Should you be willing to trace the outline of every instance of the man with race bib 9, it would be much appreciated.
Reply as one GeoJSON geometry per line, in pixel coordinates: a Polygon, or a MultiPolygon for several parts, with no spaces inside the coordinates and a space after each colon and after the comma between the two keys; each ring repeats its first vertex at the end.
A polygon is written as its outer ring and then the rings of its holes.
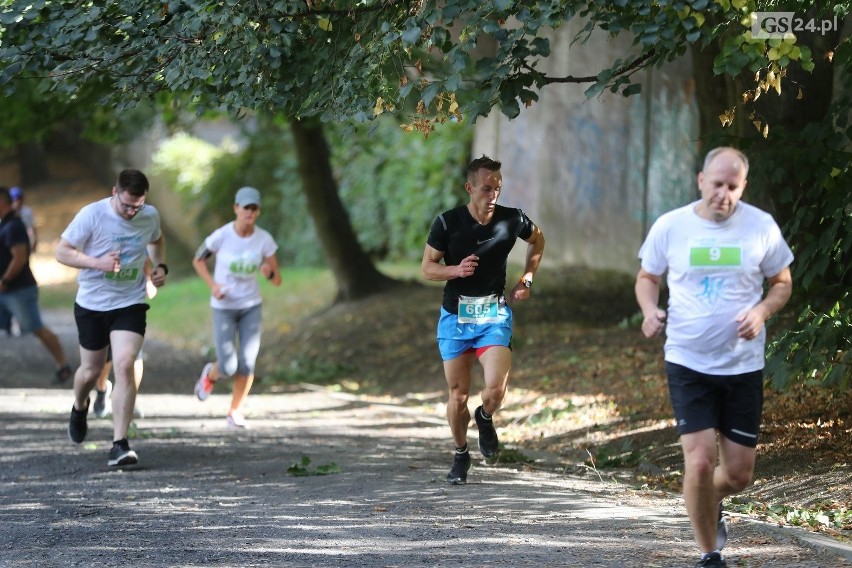
{"type": "Polygon", "coordinates": [[[454,463],[447,477],[448,483],[465,484],[471,461],[466,438],[470,416],[468,404],[474,362],[478,359],[483,369],[485,387],[481,394],[482,404],[473,413],[479,432],[479,448],[484,457],[492,457],[500,449],[492,417],[503,403],[511,365],[512,311],[508,303],[528,299],[535,273],[541,261],[545,240],[539,228],[519,209],[496,205],[502,186],[501,163],[484,156],[468,164],[465,188],[469,196],[469,204],[442,213],[433,222],[422,259],[422,273],[427,280],[446,281],[437,332],[437,339],[449,392],[447,416],[455,445],[454,463]],[[524,271],[505,297],[507,258],[518,237],[528,243],[524,271]]]}
{"type": "Polygon", "coordinates": [[[134,376],[134,363],[142,346],[146,327],[146,262],[150,261],[152,268],[150,280],[156,287],[164,286],[168,269],[165,263],[165,241],[161,232],[159,212],[145,202],[149,186],[146,176],[138,170],[124,170],[119,175],[111,196],[85,206],[74,218],[62,234],[55,255],[60,263],[80,269],[74,312],[79,335],[81,364],[74,377],[74,399],[69,424],[69,438],[79,445],[87,434],[87,416],[91,392],[106,362],[107,350],[111,350],[115,385],[112,393],[113,445],[108,457],[108,467],[132,466],[138,462],[137,454],[128,446],[127,433],[132,418],[137,391],[134,376]]]}
{"type": "Polygon", "coordinates": [[[697,179],[701,199],[667,213],[655,221],[638,253],[642,263],[636,279],[635,294],[643,314],[642,333],[649,338],[665,332],[665,368],[684,459],[683,498],[701,554],[697,567],[720,568],[727,566],[721,552],[727,541],[727,525],[722,513],[722,500],[744,490],[753,479],[763,401],[763,378],[766,320],[785,306],[792,292],[791,264],[793,255],[772,215],[740,200],[747,185],[748,158],[736,148],[722,147],[709,151],[697,179]],[[664,274],[669,288],[668,311],[659,307],[660,288],[664,274]]]}

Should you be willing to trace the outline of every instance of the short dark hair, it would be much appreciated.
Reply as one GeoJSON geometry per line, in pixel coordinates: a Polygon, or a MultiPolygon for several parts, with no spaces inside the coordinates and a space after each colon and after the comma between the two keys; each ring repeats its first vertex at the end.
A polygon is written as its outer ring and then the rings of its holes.
{"type": "Polygon", "coordinates": [[[487,169],[493,172],[500,170],[502,165],[500,161],[493,160],[483,154],[482,157],[475,159],[469,163],[466,172],[466,177],[468,182],[473,183],[475,182],[475,176],[480,169],[487,169]]]}
{"type": "Polygon", "coordinates": [[[7,204],[11,206],[12,202],[11,196],[9,190],[6,186],[0,186],[0,198],[7,204]]]}
{"type": "Polygon", "coordinates": [[[141,171],[134,169],[125,169],[119,173],[116,184],[116,188],[119,193],[124,192],[136,197],[142,197],[149,191],[149,183],[147,178],[141,171]]]}

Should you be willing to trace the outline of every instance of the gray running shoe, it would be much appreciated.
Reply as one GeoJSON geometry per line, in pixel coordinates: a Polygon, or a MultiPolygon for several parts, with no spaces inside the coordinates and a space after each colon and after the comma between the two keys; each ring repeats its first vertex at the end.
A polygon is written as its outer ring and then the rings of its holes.
{"type": "Polygon", "coordinates": [[[136,453],[130,449],[129,445],[126,439],[114,442],[113,446],[109,453],[108,466],[113,467],[118,467],[134,465],[138,463],[138,457],[136,453]]]}
{"type": "Polygon", "coordinates": [[[480,406],[475,409],[474,415],[475,421],[479,430],[479,438],[478,442],[480,451],[484,457],[489,458],[498,453],[499,447],[498,437],[494,427],[492,419],[486,419],[482,414],[484,407],[480,406]]]}
{"type": "Polygon", "coordinates": [[[211,381],[209,375],[213,368],[213,362],[208,362],[204,367],[194,387],[194,391],[197,397],[201,401],[206,400],[212,392],[216,381],[211,381]]]}
{"type": "Polygon", "coordinates": [[[465,451],[464,453],[455,453],[453,466],[447,476],[447,480],[450,484],[457,485],[466,484],[467,474],[471,466],[471,460],[469,451],[465,451]]]}
{"type": "Polygon", "coordinates": [[[727,542],[728,536],[728,532],[727,521],[723,515],[722,503],[720,501],[719,508],[719,514],[717,527],[716,546],[717,550],[722,550],[727,542]]]}
{"type": "Polygon", "coordinates": [[[99,418],[103,418],[109,414],[106,404],[107,399],[109,399],[112,391],[112,383],[108,380],[104,391],[100,391],[95,388],[96,395],[92,407],[92,411],[95,417],[99,418]]]}
{"type": "Polygon", "coordinates": [[[72,407],[68,429],[69,438],[74,442],[79,444],[84,440],[87,433],[87,417],[89,405],[89,399],[87,399],[84,410],[77,410],[72,403],[72,407]]]}

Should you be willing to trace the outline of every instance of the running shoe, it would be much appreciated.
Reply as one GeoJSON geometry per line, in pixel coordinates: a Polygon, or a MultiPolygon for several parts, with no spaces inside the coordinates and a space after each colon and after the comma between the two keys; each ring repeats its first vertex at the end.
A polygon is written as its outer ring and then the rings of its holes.
{"type": "Polygon", "coordinates": [[[227,416],[227,425],[229,428],[240,429],[248,429],[248,423],[243,414],[238,411],[232,410],[227,416]]]}
{"type": "Polygon", "coordinates": [[[119,441],[115,441],[112,448],[109,453],[108,466],[113,467],[118,467],[134,465],[138,463],[138,457],[136,453],[130,449],[127,439],[124,439],[119,441]]]}
{"type": "Polygon", "coordinates": [[[455,453],[453,466],[447,476],[447,480],[450,484],[457,485],[466,484],[467,475],[471,465],[470,453],[466,451],[463,453],[455,453]]]}
{"type": "Polygon", "coordinates": [[[206,400],[212,392],[214,387],[215,381],[210,380],[209,375],[213,368],[213,363],[207,363],[204,367],[199,378],[194,387],[195,393],[200,402],[206,400]]]}
{"type": "Polygon", "coordinates": [[[482,414],[484,408],[480,406],[475,409],[474,415],[477,426],[479,430],[479,449],[484,457],[489,458],[495,455],[499,450],[499,446],[498,437],[491,418],[486,419],[482,414]]]}
{"type": "Polygon", "coordinates": [[[82,443],[87,433],[87,417],[89,405],[89,400],[87,398],[84,410],[77,410],[73,404],[70,417],[68,429],[69,438],[76,443],[82,443]]]}
{"type": "Polygon", "coordinates": [[[719,552],[713,552],[706,555],[696,566],[698,568],[727,568],[727,564],[719,552]]]}
{"type": "Polygon", "coordinates": [[[727,542],[728,536],[728,532],[727,521],[723,515],[722,503],[720,501],[719,508],[719,512],[717,528],[716,545],[717,550],[722,550],[727,542]]]}
{"type": "Polygon", "coordinates": [[[55,375],[55,379],[57,383],[63,383],[73,376],[73,371],[70,366],[66,364],[61,367],[56,371],[55,375]]]}
{"type": "Polygon", "coordinates": [[[112,390],[112,382],[107,379],[105,389],[106,390],[102,391],[95,389],[96,396],[92,406],[92,411],[95,417],[99,418],[103,418],[109,414],[106,404],[107,399],[110,397],[112,390]]]}

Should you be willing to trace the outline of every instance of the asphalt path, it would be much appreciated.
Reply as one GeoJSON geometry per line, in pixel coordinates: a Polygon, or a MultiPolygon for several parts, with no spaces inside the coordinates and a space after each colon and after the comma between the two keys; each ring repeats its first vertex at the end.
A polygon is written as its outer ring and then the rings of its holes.
{"type": "MultiPolygon", "coordinates": [[[[309,388],[275,395],[251,395],[248,402],[249,430],[228,430],[224,418],[229,396],[220,393],[201,403],[190,394],[199,355],[179,353],[155,342],[149,343],[146,376],[138,402],[145,415],[135,422],[130,443],[141,459],[137,467],[115,470],[106,466],[111,434],[110,419],[90,419],[90,433],[82,445],[73,444],[66,435],[71,399],[70,387],[49,384],[51,363],[32,338],[0,338],[0,567],[139,566],[242,566],[323,567],[482,566],[682,567],[695,565],[696,548],[680,496],[648,491],[596,475],[593,470],[567,472],[552,468],[544,454],[535,467],[487,463],[476,454],[467,486],[451,486],[444,480],[452,459],[447,423],[436,409],[309,388]],[[11,386],[8,371],[21,368],[44,386],[11,386]]],[[[729,566],[766,567],[835,567],[852,565],[852,548],[801,530],[782,529],[733,515],[729,545],[725,550],[729,566]]],[[[65,335],[62,342],[73,344],[60,315],[51,323],[65,335]]],[[[471,430],[471,447],[476,448],[475,428],[471,430]]]]}

